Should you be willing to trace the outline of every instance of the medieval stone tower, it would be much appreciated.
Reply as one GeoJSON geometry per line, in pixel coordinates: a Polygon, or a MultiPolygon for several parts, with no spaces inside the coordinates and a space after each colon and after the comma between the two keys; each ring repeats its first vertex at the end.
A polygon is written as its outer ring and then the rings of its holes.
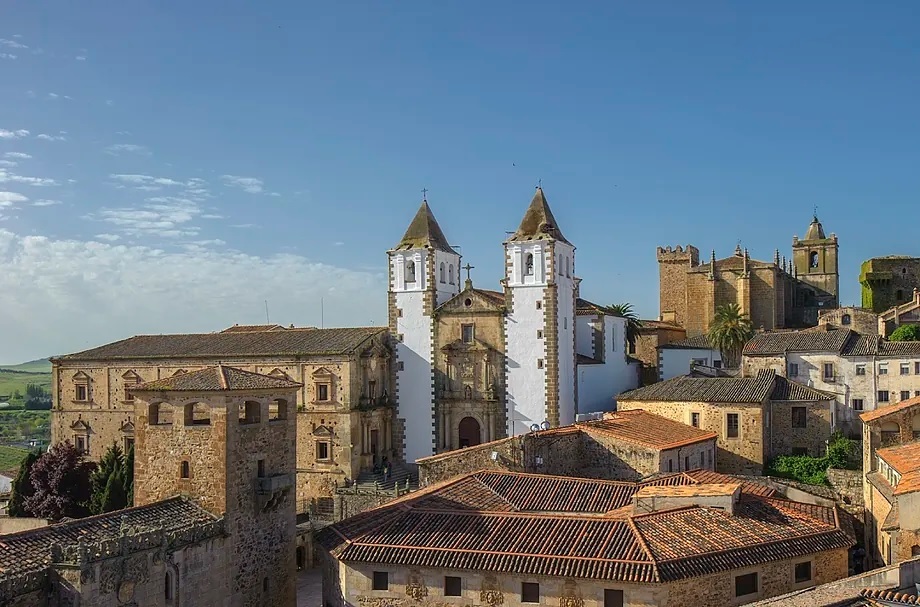
{"type": "Polygon", "coordinates": [[[684,248],[679,245],[675,248],[669,247],[657,247],[657,260],[659,264],[660,288],[660,320],[683,326],[687,319],[688,272],[699,265],[699,250],[690,244],[684,248]]]}
{"type": "Polygon", "coordinates": [[[398,418],[394,430],[394,447],[408,463],[435,453],[435,438],[432,432],[435,414],[434,409],[433,335],[435,328],[433,314],[436,307],[460,292],[460,256],[449,244],[426,201],[425,199],[399,243],[388,252],[389,264],[388,316],[390,332],[396,337],[395,388],[398,405],[398,418]]]}
{"type": "Polygon", "coordinates": [[[822,225],[815,215],[804,238],[793,237],[793,265],[797,279],[812,290],[802,289],[802,307],[826,309],[838,307],[839,299],[838,242],[836,234],[826,237],[822,225]]]}
{"type": "Polygon", "coordinates": [[[182,494],[213,514],[222,517],[227,538],[213,552],[213,558],[205,562],[181,562],[181,553],[167,554],[167,596],[173,596],[179,605],[225,605],[244,607],[294,606],[296,601],[294,473],[296,468],[296,393],[301,384],[282,378],[258,374],[230,367],[217,366],[143,384],[134,391],[136,420],[135,505],[145,505],[182,494]],[[209,588],[183,584],[185,575],[209,570],[209,588]],[[218,596],[224,597],[219,603],[209,599],[218,596]]]}
{"type": "Polygon", "coordinates": [[[578,281],[574,273],[574,246],[564,238],[541,188],[538,188],[516,232],[505,243],[505,279],[506,301],[510,302],[505,321],[506,351],[506,380],[509,435],[528,432],[532,424],[547,422],[554,427],[575,422],[576,402],[575,343],[575,301],[578,281]]]}

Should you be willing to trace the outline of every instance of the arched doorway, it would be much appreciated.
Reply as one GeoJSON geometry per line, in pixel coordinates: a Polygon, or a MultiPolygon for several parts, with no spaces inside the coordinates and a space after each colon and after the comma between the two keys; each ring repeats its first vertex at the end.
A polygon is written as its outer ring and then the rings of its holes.
{"type": "Polygon", "coordinates": [[[306,562],[306,552],[304,546],[299,546],[296,550],[296,558],[297,570],[301,570],[305,568],[306,562]]]}
{"type": "Polygon", "coordinates": [[[481,431],[479,422],[474,417],[464,417],[459,424],[459,448],[475,446],[481,444],[481,431]]]}

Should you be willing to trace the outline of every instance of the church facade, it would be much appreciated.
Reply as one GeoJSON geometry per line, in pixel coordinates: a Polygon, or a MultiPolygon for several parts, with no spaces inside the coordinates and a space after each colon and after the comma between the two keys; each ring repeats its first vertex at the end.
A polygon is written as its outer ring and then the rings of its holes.
{"type": "Polygon", "coordinates": [[[756,329],[770,330],[813,326],[817,324],[819,312],[839,307],[838,239],[834,233],[827,237],[816,215],[808,228],[804,239],[792,238],[792,259],[788,262],[776,249],[772,263],[750,259],[748,252],[739,245],[732,256],[718,260],[713,249],[709,262],[701,265],[698,250],[695,246],[657,247],[660,282],[660,320],[673,323],[686,329],[688,337],[706,334],[717,309],[728,304],[737,304],[752,321],[756,329]]]}
{"type": "Polygon", "coordinates": [[[425,200],[401,240],[389,253],[389,326],[396,343],[394,367],[399,435],[394,440],[404,446],[405,461],[530,431],[533,426],[556,426],[574,423],[577,414],[612,409],[621,387],[636,387],[639,367],[627,357],[624,320],[579,297],[580,279],[575,276],[575,247],[562,233],[542,190],[538,188],[517,230],[504,244],[505,275],[500,282],[501,290],[476,289],[468,275],[461,286],[461,257],[450,245],[425,200]]]}

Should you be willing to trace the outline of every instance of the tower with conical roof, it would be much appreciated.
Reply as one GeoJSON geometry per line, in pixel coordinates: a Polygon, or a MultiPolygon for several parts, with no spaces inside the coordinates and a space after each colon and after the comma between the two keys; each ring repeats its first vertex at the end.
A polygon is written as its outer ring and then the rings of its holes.
{"type": "Polygon", "coordinates": [[[816,324],[818,309],[837,308],[839,300],[838,243],[836,234],[826,235],[817,215],[814,215],[803,239],[793,238],[793,268],[800,284],[796,298],[807,316],[803,320],[808,324],[816,324]]]}
{"type": "Polygon", "coordinates": [[[433,354],[434,308],[460,292],[460,255],[451,247],[428,205],[427,200],[423,200],[420,207],[399,243],[388,252],[389,268],[388,310],[389,328],[396,341],[395,384],[397,407],[397,422],[394,426],[394,447],[410,463],[434,453],[434,391],[433,354]]]}
{"type": "Polygon", "coordinates": [[[575,304],[577,280],[574,273],[574,247],[564,236],[550,208],[542,189],[538,187],[517,231],[505,243],[505,273],[504,284],[510,304],[505,323],[506,353],[506,380],[509,435],[527,432],[535,424],[563,425],[575,422],[576,404],[575,340],[575,304]]]}

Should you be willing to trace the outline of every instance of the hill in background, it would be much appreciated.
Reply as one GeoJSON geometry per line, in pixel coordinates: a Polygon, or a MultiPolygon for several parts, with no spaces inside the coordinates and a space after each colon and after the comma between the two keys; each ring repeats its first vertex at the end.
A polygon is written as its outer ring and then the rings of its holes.
{"type": "Polygon", "coordinates": [[[52,365],[48,359],[38,359],[31,361],[14,365],[0,365],[0,370],[5,370],[18,371],[30,373],[49,373],[50,375],[52,365]]]}

